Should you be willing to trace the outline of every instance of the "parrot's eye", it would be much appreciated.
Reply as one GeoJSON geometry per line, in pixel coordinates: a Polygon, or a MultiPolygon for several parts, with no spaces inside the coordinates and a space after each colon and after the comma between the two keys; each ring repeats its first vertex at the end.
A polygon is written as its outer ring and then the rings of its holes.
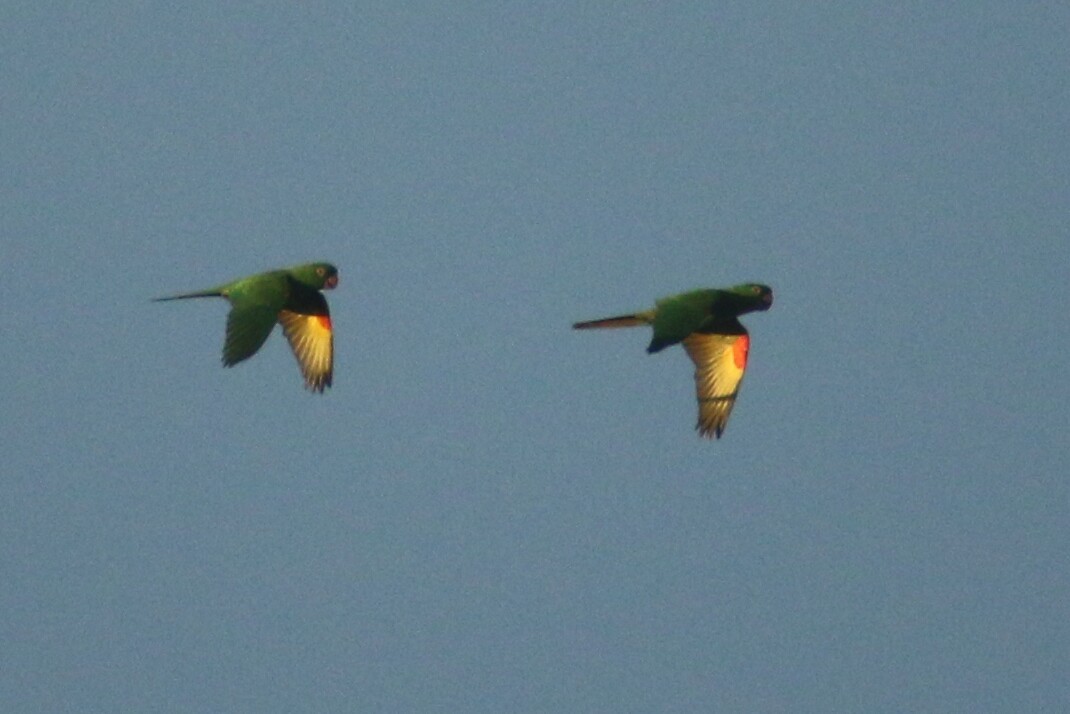
{"type": "Polygon", "coordinates": [[[754,285],[756,286],[752,286],[752,292],[755,294],[759,294],[763,291],[762,290],[760,286],[754,285]]]}
{"type": "Polygon", "coordinates": [[[321,276],[322,277],[325,273],[325,269],[322,267],[318,267],[316,270],[317,275],[321,276]]]}

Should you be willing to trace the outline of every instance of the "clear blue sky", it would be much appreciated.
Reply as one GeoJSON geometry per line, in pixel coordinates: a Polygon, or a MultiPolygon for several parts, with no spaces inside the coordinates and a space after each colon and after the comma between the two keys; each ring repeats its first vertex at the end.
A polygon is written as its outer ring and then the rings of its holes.
{"type": "Polygon", "coordinates": [[[458,4],[454,3],[11,3],[0,28],[0,361],[0,710],[7,712],[1064,712],[1070,707],[1070,437],[1066,434],[1070,396],[1070,6],[1056,2],[458,4]],[[752,337],[750,368],[725,438],[712,444],[695,436],[692,367],[680,348],[646,356],[647,330],[574,333],[571,322],[648,307],[660,295],[755,280],[775,287],[774,309],[746,318],[752,337]],[[316,258],[338,264],[342,282],[329,296],[336,330],[336,386],[324,397],[307,393],[280,334],[240,367],[220,368],[225,301],[155,304],[149,298],[316,258]]]}

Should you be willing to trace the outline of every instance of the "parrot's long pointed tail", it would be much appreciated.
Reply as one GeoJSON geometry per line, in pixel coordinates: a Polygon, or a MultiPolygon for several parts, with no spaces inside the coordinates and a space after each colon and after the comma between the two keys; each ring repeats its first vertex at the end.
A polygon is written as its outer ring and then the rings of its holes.
{"type": "Polygon", "coordinates": [[[219,297],[223,296],[222,290],[217,289],[208,290],[186,293],[169,296],[154,298],[151,300],[156,301],[165,301],[206,297],[219,297]]]}
{"type": "Polygon", "coordinates": [[[641,326],[649,324],[649,319],[642,313],[624,315],[588,321],[573,323],[573,329],[581,329],[615,328],[641,326]]]}

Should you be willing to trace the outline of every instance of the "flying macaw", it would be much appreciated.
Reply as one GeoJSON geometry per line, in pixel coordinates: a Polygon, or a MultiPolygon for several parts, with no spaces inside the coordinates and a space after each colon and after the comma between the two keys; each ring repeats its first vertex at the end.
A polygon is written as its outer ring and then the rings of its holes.
{"type": "Polygon", "coordinates": [[[733,406],[746,368],[749,349],[749,334],[737,317],[749,312],[767,310],[772,305],[773,295],[771,288],[761,284],[748,283],[725,289],[700,289],[657,300],[653,309],[627,315],[575,323],[574,329],[609,328],[651,325],[654,333],[646,352],[653,353],[680,342],[696,367],[695,380],[699,410],[696,428],[701,436],[708,438],[721,437],[733,406]]]}
{"type": "Polygon", "coordinates": [[[252,275],[210,289],[154,299],[160,301],[205,297],[225,297],[230,303],[222,361],[225,367],[230,367],[254,355],[266,340],[277,322],[281,325],[301,370],[307,389],[321,393],[333,383],[333,334],[327,301],[320,291],[334,288],[338,281],[338,270],[330,263],[310,263],[252,275]]]}

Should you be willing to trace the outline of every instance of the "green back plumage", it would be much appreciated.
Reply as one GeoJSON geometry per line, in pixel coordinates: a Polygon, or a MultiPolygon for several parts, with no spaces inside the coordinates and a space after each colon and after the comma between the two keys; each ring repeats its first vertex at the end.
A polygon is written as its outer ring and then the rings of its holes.
{"type": "Polygon", "coordinates": [[[329,282],[337,280],[337,270],[330,263],[309,263],[278,270],[261,273],[239,279],[220,287],[219,292],[233,303],[252,302],[262,304],[278,304],[280,309],[295,295],[305,295],[309,291],[319,291],[325,288],[329,282]]]}
{"type": "Polygon", "coordinates": [[[664,298],[656,302],[653,321],[653,335],[647,351],[653,353],[679,342],[692,333],[746,334],[737,317],[748,312],[768,309],[773,291],[762,284],[748,283],[725,289],[699,289],[664,298]]]}
{"type": "Polygon", "coordinates": [[[154,299],[154,301],[164,301],[204,297],[225,297],[229,300],[276,301],[280,295],[287,295],[293,282],[318,292],[337,283],[337,270],[332,264],[324,262],[314,262],[256,274],[238,279],[210,289],[183,293],[154,299]]]}
{"type": "Polygon", "coordinates": [[[250,276],[236,280],[222,287],[221,292],[234,306],[255,304],[274,305],[280,308],[285,302],[289,289],[289,283],[286,270],[277,270],[250,276]]]}

